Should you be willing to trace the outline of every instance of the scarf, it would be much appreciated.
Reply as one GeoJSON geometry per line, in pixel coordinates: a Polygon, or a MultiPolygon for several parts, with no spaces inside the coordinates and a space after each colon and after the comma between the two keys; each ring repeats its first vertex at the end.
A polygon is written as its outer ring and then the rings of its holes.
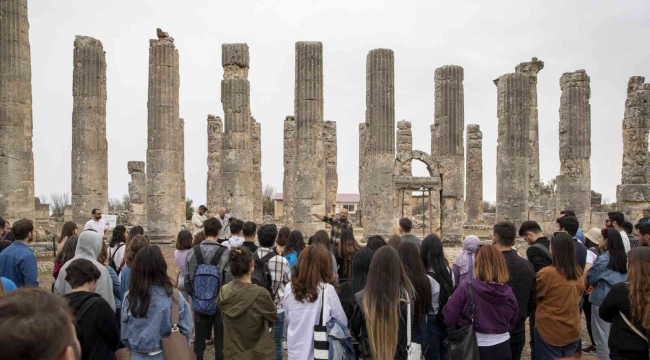
{"type": "Polygon", "coordinates": [[[474,258],[481,240],[477,236],[473,235],[470,235],[465,238],[462,246],[463,250],[462,254],[458,257],[454,263],[460,270],[460,274],[465,274],[469,271],[470,265],[474,264],[474,258]]]}

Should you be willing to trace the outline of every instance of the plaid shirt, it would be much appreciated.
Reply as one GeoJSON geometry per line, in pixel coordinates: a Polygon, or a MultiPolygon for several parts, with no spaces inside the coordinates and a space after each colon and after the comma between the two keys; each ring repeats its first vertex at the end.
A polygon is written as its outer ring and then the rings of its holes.
{"type": "Polygon", "coordinates": [[[324,216],[322,221],[331,225],[330,241],[336,244],[340,242],[341,234],[344,229],[348,229],[353,230],[352,223],[346,219],[346,220],[337,219],[326,216],[324,216]]]}
{"type": "MultiPolygon", "coordinates": [[[[268,260],[268,265],[273,283],[273,289],[275,293],[273,301],[277,309],[279,310],[283,308],[283,302],[285,286],[290,282],[290,275],[288,262],[284,257],[277,255],[268,260]]],[[[258,256],[261,258],[273,251],[273,249],[260,247],[257,251],[258,256]]]]}

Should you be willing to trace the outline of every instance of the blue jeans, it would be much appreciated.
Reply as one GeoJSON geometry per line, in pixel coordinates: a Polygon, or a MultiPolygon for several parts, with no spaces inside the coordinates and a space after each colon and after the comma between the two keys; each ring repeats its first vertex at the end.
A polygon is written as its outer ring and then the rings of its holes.
{"type": "Polygon", "coordinates": [[[576,352],[579,342],[577,341],[560,347],[549,344],[541,337],[537,329],[535,329],[536,360],[554,360],[565,357],[573,357],[576,352]]]}
{"type": "Polygon", "coordinates": [[[436,316],[433,314],[428,314],[427,317],[428,342],[428,346],[426,349],[425,356],[426,360],[443,360],[448,358],[448,349],[444,342],[447,338],[447,334],[446,330],[441,329],[436,322],[436,316]]]}
{"type": "Polygon", "coordinates": [[[282,347],[282,341],[284,333],[284,329],[285,311],[278,313],[278,321],[274,325],[274,331],[276,350],[276,360],[283,360],[282,347]]]}

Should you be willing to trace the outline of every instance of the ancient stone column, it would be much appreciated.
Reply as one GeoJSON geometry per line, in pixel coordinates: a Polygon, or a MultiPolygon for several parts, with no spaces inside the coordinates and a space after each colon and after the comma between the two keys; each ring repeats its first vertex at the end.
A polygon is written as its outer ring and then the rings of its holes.
{"type": "Polygon", "coordinates": [[[180,128],[179,119],[179,61],[178,52],[175,47],[173,38],[158,29],[158,39],[150,41],[148,109],[148,124],[147,175],[147,220],[148,234],[152,242],[170,242],[174,240],[185,218],[179,217],[179,200],[181,177],[179,162],[180,157],[179,148],[178,132],[180,128]]]}
{"type": "Polygon", "coordinates": [[[325,121],[323,125],[324,129],[323,135],[324,143],[324,151],[326,171],[326,200],[325,209],[326,213],[335,214],[336,199],[338,187],[337,160],[337,142],[336,121],[325,121]]]}
{"type": "Polygon", "coordinates": [[[259,224],[263,223],[263,195],[261,165],[262,156],[261,139],[261,124],[255,121],[255,117],[251,117],[252,129],[251,133],[252,149],[253,177],[254,185],[253,183],[254,190],[253,207],[254,205],[253,216],[250,220],[259,224]]]}
{"type": "Polygon", "coordinates": [[[206,205],[211,215],[216,215],[221,204],[221,155],[222,147],[223,125],[220,117],[213,115],[208,115],[207,120],[208,148],[208,154],[207,161],[208,165],[206,197],[206,205]]]}
{"type": "MultiPolygon", "coordinates": [[[[397,122],[397,152],[406,151],[412,151],[412,137],[411,122],[403,120],[397,122]]],[[[395,198],[402,201],[396,201],[396,206],[401,205],[396,211],[398,217],[403,217],[412,218],[412,192],[408,190],[403,191],[398,191],[395,198]]],[[[412,164],[411,159],[402,163],[401,166],[399,176],[412,176],[412,164]]]]}
{"type": "Polygon", "coordinates": [[[632,221],[640,218],[643,208],[650,207],[650,158],[648,152],[648,139],[650,128],[650,83],[645,83],[645,78],[640,76],[634,76],[629,79],[627,90],[627,98],[625,104],[625,110],[623,122],[623,157],[621,185],[617,187],[617,201],[619,205],[619,209],[625,211],[632,221]]]}
{"type": "Polygon", "coordinates": [[[367,56],[366,79],[366,143],[363,170],[363,188],[362,213],[364,228],[364,239],[374,235],[389,236],[391,228],[394,222],[393,215],[393,167],[395,155],[395,113],[394,90],[394,52],[389,49],[376,49],[369,52],[367,56]]]}
{"type": "Polygon", "coordinates": [[[466,146],[467,150],[466,175],[466,202],[467,224],[479,224],[483,222],[483,177],[482,154],[482,133],[479,125],[469,124],[467,128],[466,146]]]}
{"type": "Polygon", "coordinates": [[[35,204],[34,199],[34,167],[32,147],[32,110],[31,65],[27,0],[1,0],[0,5],[0,192],[0,215],[12,223],[22,218],[34,219],[35,204]]]}
{"type": "Polygon", "coordinates": [[[441,237],[443,241],[462,241],[462,228],[464,217],[464,194],[465,166],[463,137],[464,133],[464,91],[463,86],[464,72],[462,67],[454,65],[446,65],[435,70],[435,107],[434,124],[432,134],[432,155],[438,164],[442,181],[441,208],[443,208],[441,222],[441,237]]]}
{"type": "Polygon", "coordinates": [[[131,181],[128,185],[130,204],[129,210],[130,214],[130,225],[134,226],[138,225],[146,228],[147,222],[147,176],[145,172],[145,162],[141,161],[128,161],[128,171],[131,176],[131,181]]]}
{"type": "Polygon", "coordinates": [[[307,215],[311,213],[320,214],[325,214],[325,174],[323,128],[323,47],[321,42],[297,42],[295,48],[296,53],[295,62],[295,102],[294,100],[297,138],[293,188],[292,211],[295,230],[301,231],[305,235],[312,234],[319,230],[324,228],[324,224],[315,217],[307,215]]]}
{"type": "Polygon", "coordinates": [[[569,73],[564,73],[560,79],[561,95],[559,133],[560,174],[557,178],[556,193],[556,208],[558,215],[561,210],[574,210],[581,225],[587,226],[590,221],[591,205],[590,159],[591,151],[591,144],[590,90],[590,78],[583,69],[569,73]]]}
{"type": "Polygon", "coordinates": [[[221,83],[221,100],[225,117],[225,131],[222,144],[223,154],[221,167],[222,179],[222,204],[232,216],[248,221],[254,218],[254,204],[253,158],[251,138],[250,85],[248,80],[249,60],[249,52],[248,45],[243,43],[222,45],[222,64],[224,71],[223,79],[221,83]]]}
{"type": "Polygon", "coordinates": [[[286,116],[284,122],[284,151],[283,155],[284,169],[283,192],[283,218],[285,226],[293,228],[293,184],[295,173],[295,164],[294,160],[296,152],[296,142],[297,138],[296,127],[296,122],[294,116],[286,116]]]}
{"type": "Polygon", "coordinates": [[[179,121],[179,133],[177,134],[179,143],[179,150],[178,157],[179,155],[180,177],[180,183],[179,187],[180,193],[180,202],[179,215],[181,219],[181,223],[184,224],[186,220],[186,207],[185,203],[186,199],[186,189],[185,172],[184,163],[185,159],[184,152],[184,119],[180,118],[179,121]]]}
{"type": "Polygon", "coordinates": [[[366,132],[367,126],[365,122],[359,124],[359,174],[358,183],[360,199],[359,206],[357,210],[357,220],[358,226],[363,227],[362,217],[363,211],[362,212],[364,195],[363,194],[363,182],[364,174],[363,176],[364,169],[365,149],[367,145],[366,138],[366,132]]]}
{"type": "Polygon", "coordinates": [[[544,63],[535,57],[529,62],[524,62],[517,65],[515,69],[516,73],[523,73],[529,75],[529,87],[530,105],[529,146],[529,194],[528,196],[529,210],[535,210],[539,208],[540,186],[539,153],[539,137],[538,114],[537,89],[537,75],[544,67],[544,63]]]}
{"type": "Polygon", "coordinates": [[[493,82],[497,87],[498,106],[497,110],[498,122],[497,169],[497,221],[507,221],[514,222],[516,226],[527,220],[528,200],[528,165],[530,106],[530,81],[528,75],[520,73],[512,73],[503,75],[493,82]]]}
{"type": "Polygon", "coordinates": [[[83,225],[91,216],[93,208],[98,208],[103,212],[108,212],[108,154],[106,134],[106,103],[107,99],[106,84],[106,62],[102,44],[99,40],[90,37],[75,36],[74,49],[72,135],[71,197],[73,214],[73,221],[83,225]]]}

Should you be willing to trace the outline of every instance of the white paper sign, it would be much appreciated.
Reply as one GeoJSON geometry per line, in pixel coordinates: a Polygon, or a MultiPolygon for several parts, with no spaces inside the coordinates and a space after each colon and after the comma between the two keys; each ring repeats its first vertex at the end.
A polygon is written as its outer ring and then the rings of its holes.
{"type": "Polygon", "coordinates": [[[109,230],[110,230],[114,229],[117,225],[117,215],[102,215],[102,219],[107,223],[109,230]]]}

